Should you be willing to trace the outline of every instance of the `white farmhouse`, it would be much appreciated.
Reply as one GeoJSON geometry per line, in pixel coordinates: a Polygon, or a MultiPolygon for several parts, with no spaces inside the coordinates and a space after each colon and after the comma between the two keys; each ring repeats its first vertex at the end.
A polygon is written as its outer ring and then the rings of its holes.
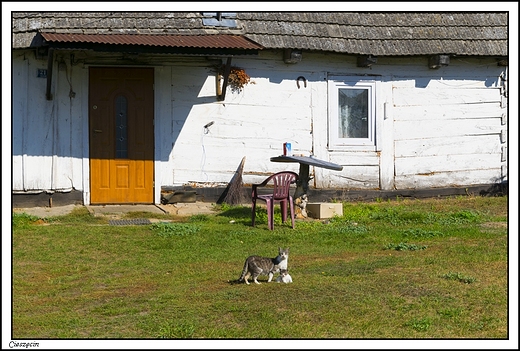
{"type": "Polygon", "coordinates": [[[413,194],[423,191],[432,194],[464,193],[469,189],[483,191],[507,185],[508,85],[508,13],[440,12],[415,13],[226,12],[201,13],[176,12],[12,12],[12,201],[46,204],[52,198],[55,202],[88,204],[123,203],[161,203],[161,194],[170,189],[193,189],[206,201],[216,201],[244,158],[243,181],[246,186],[280,170],[298,171],[298,164],[272,162],[270,158],[281,155],[284,142],[291,142],[293,154],[309,156],[343,166],[341,171],[311,166],[310,196],[342,198],[372,192],[378,197],[413,194]]]}

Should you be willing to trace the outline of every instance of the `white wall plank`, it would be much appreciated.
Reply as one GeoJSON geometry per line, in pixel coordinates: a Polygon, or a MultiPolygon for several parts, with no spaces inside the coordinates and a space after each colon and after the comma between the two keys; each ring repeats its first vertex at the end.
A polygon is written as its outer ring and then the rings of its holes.
{"type": "Polygon", "coordinates": [[[343,168],[342,172],[333,171],[329,171],[328,178],[330,180],[329,187],[334,188],[368,189],[379,189],[379,166],[349,166],[343,168]]]}
{"type": "Polygon", "coordinates": [[[492,134],[496,134],[500,135],[502,127],[499,118],[494,119],[477,119],[468,121],[460,120],[441,120],[437,121],[433,120],[403,121],[394,121],[395,130],[394,135],[396,140],[398,140],[443,137],[447,139],[458,136],[484,136],[492,134]]]}
{"type": "Polygon", "coordinates": [[[480,154],[468,156],[469,155],[455,155],[457,154],[423,157],[415,157],[397,158],[395,162],[395,170],[396,178],[399,178],[400,176],[413,174],[428,175],[440,172],[454,172],[470,170],[487,169],[493,169],[500,170],[501,160],[500,152],[495,154],[480,154]]]}
{"type": "Polygon", "coordinates": [[[495,135],[467,136],[456,136],[449,138],[438,137],[434,138],[408,139],[395,141],[395,157],[422,157],[427,156],[461,154],[465,155],[491,153],[500,153],[500,136],[496,133],[495,135]]]}
{"type": "Polygon", "coordinates": [[[498,71],[490,71],[490,76],[486,76],[484,79],[475,77],[475,72],[461,70],[458,75],[451,71],[449,75],[437,77],[435,73],[433,73],[429,70],[431,75],[428,77],[424,77],[421,75],[417,75],[416,77],[412,77],[408,74],[403,76],[403,72],[399,72],[394,77],[393,86],[396,88],[410,88],[433,89],[447,90],[448,89],[478,89],[495,88],[499,87],[499,76],[498,71]]]}
{"type": "Polygon", "coordinates": [[[335,152],[330,154],[328,161],[334,163],[339,164],[343,166],[375,166],[379,165],[379,158],[377,152],[356,152],[352,151],[348,152],[335,152]]]}
{"type": "Polygon", "coordinates": [[[472,89],[436,89],[398,88],[394,87],[394,93],[393,104],[398,107],[401,106],[415,106],[419,105],[424,106],[444,104],[442,105],[461,104],[490,103],[501,102],[500,92],[500,88],[472,89]]]}
{"type": "Polygon", "coordinates": [[[488,184],[497,183],[501,181],[501,175],[500,170],[494,169],[483,169],[479,170],[458,171],[434,173],[426,175],[413,174],[401,177],[396,177],[396,188],[401,189],[416,189],[427,188],[450,187],[462,187],[471,185],[488,184]]]}
{"type": "Polygon", "coordinates": [[[404,106],[392,106],[392,112],[394,120],[402,121],[415,120],[439,120],[462,119],[500,118],[502,118],[502,110],[499,102],[493,102],[489,103],[469,104],[460,104],[444,105],[440,103],[436,105],[404,106]]]}

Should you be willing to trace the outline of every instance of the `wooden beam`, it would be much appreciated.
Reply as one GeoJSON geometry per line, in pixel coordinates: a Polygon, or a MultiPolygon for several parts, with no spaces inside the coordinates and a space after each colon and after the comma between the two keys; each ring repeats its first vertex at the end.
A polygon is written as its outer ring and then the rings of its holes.
{"type": "Polygon", "coordinates": [[[226,65],[224,69],[222,89],[221,92],[217,91],[217,96],[219,101],[224,101],[225,99],[229,76],[231,68],[231,64],[232,58],[228,56],[227,60],[226,65]]]}
{"type": "Polygon", "coordinates": [[[48,100],[52,100],[53,98],[51,92],[52,76],[54,55],[54,49],[50,47],[48,51],[47,74],[46,99],[48,100]]]}

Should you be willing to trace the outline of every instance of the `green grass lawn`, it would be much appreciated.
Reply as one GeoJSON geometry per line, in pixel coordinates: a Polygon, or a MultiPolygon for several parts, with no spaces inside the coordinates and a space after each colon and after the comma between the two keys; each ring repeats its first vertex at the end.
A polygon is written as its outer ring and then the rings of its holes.
{"type": "MultiPolygon", "coordinates": [[[[508,339],[508,266],[507,197],[455,197],[442,199],[384,201],[367,203],[343,203],[343,216],[325,220],[299,220],[294,231],[289,223],[281,224],[279,211],[275,215],[275,231],[268,231],[266,211],[259,207],[256,228],[251,227],[250,206],[222,206],[216,215],[198,215],[186,218],[155,215],[166,221],[150,225],[110,226],[105,218],[91,217],[85,208],[66,216],[42,220],[23,214],[13,214],[12,255],[12,339],[23,339],[287,339],[508,339]],[[266,277],[260,276],[261,285],[236,284],[246,257],[253,254],[275,257],[279,247],[290,247],[289,270],[294,282],[290,284],[266,283],[266,277]]],[[[143,218],[152,214],[140,213],[128,216],[143,218]]]]}

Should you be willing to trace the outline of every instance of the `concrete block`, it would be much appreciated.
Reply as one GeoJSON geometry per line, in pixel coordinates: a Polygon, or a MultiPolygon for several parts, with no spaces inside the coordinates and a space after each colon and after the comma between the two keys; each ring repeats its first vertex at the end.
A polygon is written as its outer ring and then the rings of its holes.
{"type": "Polygon", "coordinates": [[[343,208],[342,203],[309,203],[305,206],[309,217],[318,219],[331,218],[335,216],[343,216],[343,208]]]}

